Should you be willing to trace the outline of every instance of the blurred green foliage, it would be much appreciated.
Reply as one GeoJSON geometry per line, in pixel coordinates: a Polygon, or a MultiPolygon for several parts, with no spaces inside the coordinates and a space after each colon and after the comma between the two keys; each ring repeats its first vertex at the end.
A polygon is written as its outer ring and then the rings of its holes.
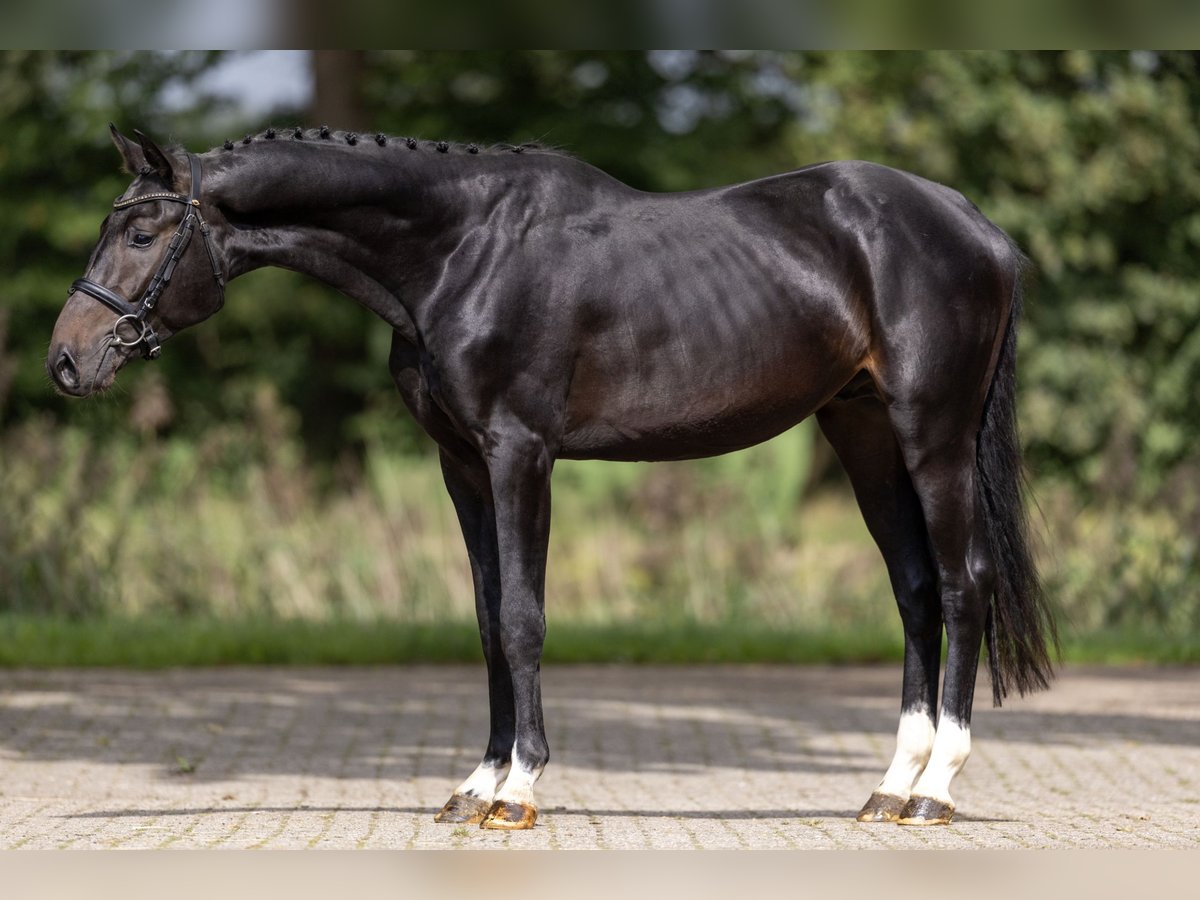
{"type": "MultiPolygon", "coordinates": [[[[472,585],[454,513],[443,491],[436,457],[368,448],[360,471],[336,475],[337,489],[319,489],[320,467],[304,460],[296,416],[265,383],[254,396],[250,418],[213,427],[200,441],[178,436],[150,440],[39,421],[18,424],[4,436],[4,464],[0,469],[0,624],[43,614],[87,622],[102,618],[192,619],[240,623],[309,622],[338,627],[401,622],[445,633],[473,617],[472,585]]],[[[786,481],[812,443],[800,428],[751,455],[730,455],[714,466],[683,462],[636,466],[563,460],[557,468],[547,592],[552,625],[598,630],[647,628],[651,634],[678,629],[697,638],[728,628],[733,644],[769,631],[841,643],[840,658],[868,658],[881,643],[895,646],[900,636],[884,568],[847,491],[820,490],[796,502],[804,480],[786,481]]],[[[1163,506],[1126,506],[1117,516],[1103,505],[1082,503],[1076,490],[1043,486],[1043,531],[1054,538],[1041,557],[1066,641],[1076,654],[1092,640],[1125,634],[1136,642],[1109,644],[1101,658],[1200,659],[1200,564],[1194,520],[1183,520],[1163,506]]],[[[15,651],[0,662],[41,658],[15,651]]]]}
{"type": "MultiPolygon", "coordinates": [[[[1200,432],[1200,178],[1200,55],[1187,53],[1065,52],[745,53],[532,51],[440,52],[368,52],[361,89],[374,126],[387,132],[468,140],[541,141],[561,146],[644,190],[689,189],[764,175],[827,158],[863,157],[899,166],[962,190],[1027,249],[1036,272],[1022,345],[1022,415],[1033,468],[1102,494],[1145,499],[1162,490],[1183,466],[1194,476],[1200,432]]],[[[221,54],[6,52],[0,59],[0,112],[6,131],[0,150],[0,267],[6,273],[0,369],[0,425],[41,413],[120,428],[126,404],[83,413],[48,392],[39,362],[66,284],[82,269],[108,199],[123,187],[104,127],[109,119],[202,149],[226,136],[212,128],[256,128],[268,122],[239,123],[231,105],[195,87],[221,54]],[[168,93],[190,86],[192,100],[182,108],[167,102],[168,93]]],[[[313,283],[289,273],[255,273],[232,286],[226,311],[175,344],[158,369],[170,406],[148,424],[192,434],[248,413],[254,385],[267,378],[300,416],[309,452],[328,460],[376,435],[410,449],[421,444],[410,425],[390,423],[397,406],[385,373],[387,327],[313,283]]],[[[122,378],[137,400],[145,372],[129,371],[122,378]]],[[[282,110],[275,124],[303,119],[299,110],[282,110]]]]}
{"type": "Polygon", "coordinates": [[[1059,475],[1101,496],[1152,498],[1172,479],[1196,482],[1200,428],[1200,171],[1194,163],[1200,153],[1200,54],[1074,51],[1065,53],[1009,53],[831,54],[805,61],[797,70],[813,79],[823,99],[813,107],[823,127],[794,130],[789,137],[799,158],[866,156],[957,187],[1018,241],[1033,260],[1034,279],[1022,336],[1020,411],[1034,471],[1059,475]]]}
{"type": "MultiPolygon", "coordinates": [[[[1081,630],[1143,622],[1200,631],[1200,260],[1200,54],[1177,52],[861,52],[370,51],[364,57],[361,93],[375,130],[479,142],[539,140],[565,149],[644,190],[684,190],[752,178],[831,158],[868,158],[957,187],[1022,245],[1034,263],[1020,353],[1020,408],[1029,463],[1043,501],[1047,570],[1058,600],[1081,630]]],[[[104,127],[109,120],[200,151],[247,130],[307,121],[304,110],[280,109],[269,120],[241,121],[236,104],[210,93],[204,76],[226,58],[220,53],[65,53],[6,51],[0,55],[0,269],[5,277],[0,306],[0,608],[85,613],[97,609],[309,614],[319,609],[426,619],[469,614],[469,592],[457,535],[424,438],[404,413],[386,371],[388,328],[351,303],[293,272],[258,271],[232,284],[224,312],[172,342],[161,363],[130,366],[107,399],[81,404],[56,398],[42,369],[46,344],[68,283],[82,271],[109,202],[126,184],[104,127]],[[324,535],[333,526],[345,536],[334,559],[324,535]]],[[[748,614],[779,623],[819,608],[836,620],[836,593],[885,594],[882,568],[846,500],[833,512],[809,497],[828,457],[807,425],[749,454],[679,466],[562,465],[556,483],[556,604],[607,620],[647,615],[656,602],[672,616],[716,622],[748,614]],[[831,530],[826,542],[804,520],[831,530]]],[[[845,623],[866,614],[851,602],[845,623]]]]}

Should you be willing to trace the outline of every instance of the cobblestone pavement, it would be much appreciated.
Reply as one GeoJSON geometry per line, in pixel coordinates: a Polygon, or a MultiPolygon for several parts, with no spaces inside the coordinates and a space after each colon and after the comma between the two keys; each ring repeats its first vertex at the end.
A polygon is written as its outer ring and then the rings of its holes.
{"type": "Polygon", "coordinates": [[[433,823],[433,814],[476,763],[487,735],[483,666],[361,669],[256,668],[157,672],[91,671],[0,671],[0,847],[650,847],[1200,847],[1200,669],[1069,669],[1051,692],[976,711],[973,756],[955,786],[960,815],[949,828],[910,829],[851,820],[890,760],[897,710],[899,667],[548,667],[543,674],[547,724],[553,759],[538,788],[541,817],[533,832],[503,834],[433,823]]]}

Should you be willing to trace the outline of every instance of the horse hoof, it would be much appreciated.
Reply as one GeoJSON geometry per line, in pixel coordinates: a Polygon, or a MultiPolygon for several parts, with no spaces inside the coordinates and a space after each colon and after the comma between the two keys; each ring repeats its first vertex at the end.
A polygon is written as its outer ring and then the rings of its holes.
{"type": "Polygon", "coordinates": [[[532,805],[515,802],[498,800],[494,803],[481,823],[480,827],[485,829],[506,830],[521,830],[533,828],[537,817],[537,809],[532,805]]]}
{"type": "Polygon", "coordinates": [[[858,814],[857,821],[868,823],[893,823],[899,820],[907,802],[904,798],[890,794],[878,792],[874,792],[858,814]]]}
{"type": "Polygon", "coordinates": [[[491,805],[488,801],[469,795],[455,793],[434,817],[435,822],[454,824],[480,824],[488,814],[491,805]]]}
{"type": "Polygon", "coordinates": [[[930,825],[949,825],[954,813],[954,805],[929,797],[913,796],[905,805],[898,820],[899,825],[925,826],[930,825]]]}

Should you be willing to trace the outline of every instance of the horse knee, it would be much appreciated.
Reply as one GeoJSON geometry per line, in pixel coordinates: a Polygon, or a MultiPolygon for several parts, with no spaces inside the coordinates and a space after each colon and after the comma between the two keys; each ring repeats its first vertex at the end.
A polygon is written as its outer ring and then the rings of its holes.
{"type": "Polygon", "coordinates": [[[515,616],[501,616],[500,638],[504,655],[512,669],[516,669],[536,665],[540,658],[544,643],[546,628],[544,616],[538,613],[515,616]]]}

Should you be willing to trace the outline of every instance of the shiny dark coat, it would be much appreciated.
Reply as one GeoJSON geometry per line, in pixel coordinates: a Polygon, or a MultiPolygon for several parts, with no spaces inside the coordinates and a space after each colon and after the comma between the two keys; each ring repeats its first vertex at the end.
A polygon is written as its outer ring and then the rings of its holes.
{"type": "MultiPolygon", "coordinates": [[[[936,709],[942,626],[950,639],[942,708],[961,722],[969,720],[980,641],[988,633],[995,699],[1046,684],[1048,619],[1025,542],[1014,412],[1015,345],[1022,258],[1010,240],[957,192],[914,175],[866,162],[832,162],[729,187],[667,195],[640,192],[573,158],[532,148],[480,152],[398,139],[368,140],[313,132],[236,143],[204,154],[203,204],[230,278],[266,264],[305,271],[380,314],[395,329],[390,369],[407,407],[439,446],[446,483],[460,518],[474,576],[481,636],[490,675],[491,731],[485,758],[539,769],[547,760],[538,672],[544,632],[543,591],[550,518],[550,477],[556,458],[663,460],[715,455],[764,441],[814,413],[848,471],[862,510],[888,566],[906,632],[904,707],[936,709]]],[[[81,395],[106,386],[129,355],[96,344],[114,314],[73,297],[57,325],[48,369],[64,391],[81,395]]],[[[127,239],[131,233],[169,234],[178,211],[137,207],[108,217],[88,275],[135,297],[153,262],[127,239]]],[[[159,307],[156,325],[164,337],[217,311],[210,275],[199,256],[186,261],[159,307]]],[[[137,178],[131,194],[161,185],[184,191],[188,171],[178,154],[116,138],[137,178]]]]}

